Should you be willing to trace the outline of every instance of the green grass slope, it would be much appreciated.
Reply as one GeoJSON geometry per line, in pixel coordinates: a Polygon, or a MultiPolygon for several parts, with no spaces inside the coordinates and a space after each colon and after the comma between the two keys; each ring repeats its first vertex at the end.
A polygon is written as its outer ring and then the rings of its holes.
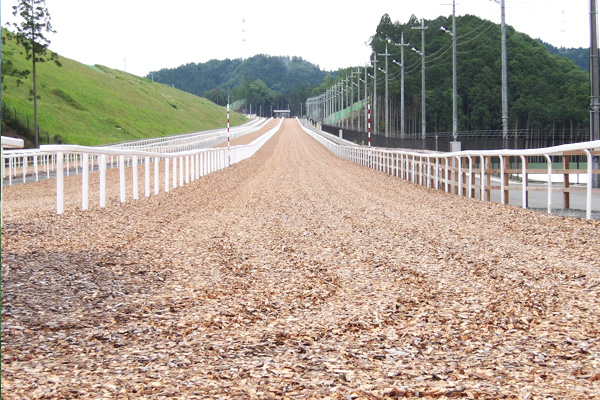
{"type": "MultiPolygon", "coordinates": [[[[60,56],[61,68],[53,62],[38,63],[38,121],[40,127],[49,132],[51,136],[60,135],[65,143],[85,145],[96,145],[212,129],[226,126],[226,109],[207,100],[150,80],[99,65],[89,66],[60,56]]],[[[2,46],[3,84],[2,101],[33,119],[33,97],[30,93],[34,84],[31,74],[23,80],[25,84],[17,85],[17,77],[9,75],[11,67],[17,70],[32,70],[31,63],[25,59],[22,48],[17,46],[15,41],[8,38],[2,46]]],[[[243,115],[231,112],[231,126],[240,125],[247,120],[243,115]]],[[[2,37],[8,36],[3,28],[2,37]]]]}

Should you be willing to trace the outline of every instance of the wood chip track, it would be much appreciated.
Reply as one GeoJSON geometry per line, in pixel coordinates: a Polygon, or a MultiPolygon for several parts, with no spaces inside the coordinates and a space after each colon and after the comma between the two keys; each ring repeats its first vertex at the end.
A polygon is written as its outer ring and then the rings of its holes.
{"type": "MultiPolygon", "coordinates": [[[[253,158],[159,196],[82,212],[73,207],[58,217],[52,208],[53,187],[43,182],[10,187],[5,192],[5,228],[2,233],[2,311],[1,394],[3,399],[64,398],[116,399],[291,398],[374,399],[391,398],[583,399],[600,398],[600,222],[570,219],[455,196],[408,183],[334,157],[302,131],[295,120],[285,120],[283,127],[253,158]],[[34,196],[37,202],[18,200],[34,196]]],[[[70,177],[65,184],[77,186],[80,178],[70,177]]]]}

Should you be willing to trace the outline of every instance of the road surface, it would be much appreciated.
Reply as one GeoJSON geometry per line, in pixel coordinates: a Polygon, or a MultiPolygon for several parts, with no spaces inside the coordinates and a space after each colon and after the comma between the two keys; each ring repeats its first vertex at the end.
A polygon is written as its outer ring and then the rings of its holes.
{"type": "MultiPolygon", "coordinates": [[[[5,228],[2,233],[2,398],[311,398],[360,399],[412,397],[437,398],[592,398],[600,396],[600,279],[600,222],[551,216],[514,207],[466,199],[415,185],[336,158],[302,131],[295,120],[286,120],[282,128],[254,157],[185,186],[147,199],[83,211],[68,207],[64,215],[54,214],[52,190],[47,194],[35,184],[6,188],[5,228]],[[28,191],[34,191],[37,203],[26,202],[28,191]]],[[[79,181],[66,179],[66,185],[77,185],[79,181]]]]}

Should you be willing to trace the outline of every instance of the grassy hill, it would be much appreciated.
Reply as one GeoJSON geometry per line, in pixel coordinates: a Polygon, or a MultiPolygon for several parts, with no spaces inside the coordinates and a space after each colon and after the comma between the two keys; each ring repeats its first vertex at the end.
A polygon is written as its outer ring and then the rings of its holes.
{"type": "MultiPolygon", "coordinates": [[[[96,145],[143,138],[163,136],[217,128],[226,126],[226,109],[210,101],[156,82],[130,74],[98,65],[88,66],[60,56],[61,68],[53,62],[38,63],[38,124],[52,136],[59,134],[64,142],[85,145],[96,145]]],[[[6,30],[2,29],[2,37],[7,39],[2,43],[2,102],[33,119],[32,77],[21,78],[23,84],[18,86],[14,71],[31,69],[31,65],[13,39],[8,38],[6,30]]],[[[243,114],[231,113],[231,124],[235,126],[247,121],[243,114]]]]}

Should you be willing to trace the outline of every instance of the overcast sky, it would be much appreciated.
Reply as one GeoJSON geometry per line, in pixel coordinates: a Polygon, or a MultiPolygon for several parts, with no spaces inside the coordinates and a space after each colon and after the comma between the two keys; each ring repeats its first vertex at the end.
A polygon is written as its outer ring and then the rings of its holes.
{"type": "MultiPolygon", "coordinates": [[[[327,70],[336,70],[342,67],[364,65],[370,53],[366,43],[374,33],[383,14],[388,13],[393,21],[407,22],[412,14],[420,18],[431,19],[452,14],[452,0],[388,0],[350,1],[304,0],[296,1],[240,0],[46,0],[56,34],[49,36],[52,42],[50,48],[61,55],[86,64],[99,64],[143,76],[151,71],[173,67],[192,62],[199,63],[214,59],[249,57],[258,54],[299,56],[327,70]]],[[[560,47],[589,47],[589,0],[506,0],[506,22],[517,30],[560,47]]],[[[500,22],[500,4],[491,0],[456,0],[456,15],[472,14],[494,22],[500,22]]],[[[1,0],[2,26],[6,27],[6,22],[13,21],[12,8],[18,0],[1,0]]],[[[465,33],[457,26],[458,36],[465,33]]]]}

